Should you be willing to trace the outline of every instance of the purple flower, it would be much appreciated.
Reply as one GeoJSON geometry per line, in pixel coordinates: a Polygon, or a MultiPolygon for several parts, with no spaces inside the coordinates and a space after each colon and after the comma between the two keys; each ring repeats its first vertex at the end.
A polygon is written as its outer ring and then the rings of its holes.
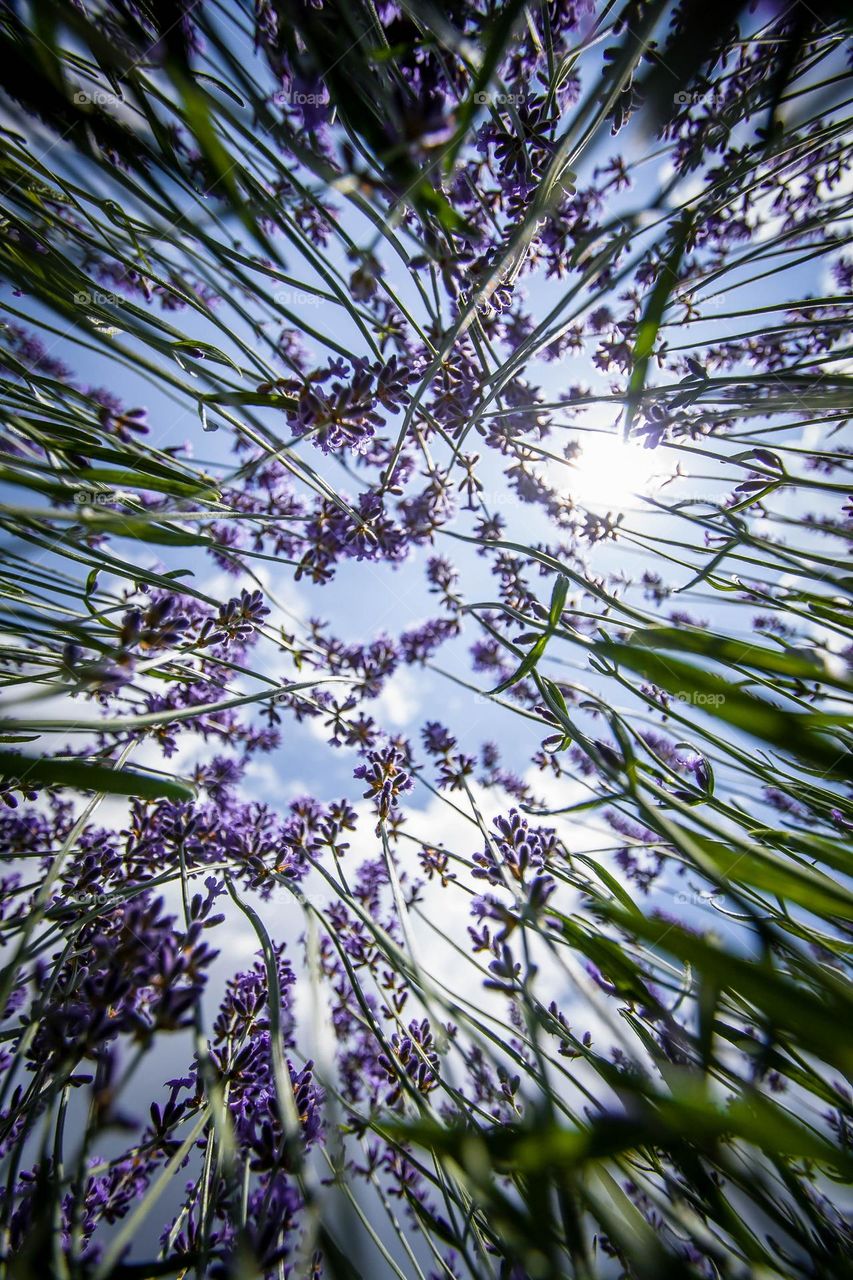
{"type": "Polygon", "coordinates": [[[404,767],[406,762],[402,752],[395,747],[390,746],[385,748],[369,751],[365,763],[356,767],[353,776],[366,782],[367,788],[363,796],[374,800],[380,820],[385,820],[396,803],[399,796],[413,790],[413,780],[404,767]]]}
{"type": "Polygon", "coordinates": [[[260,624],[270,611],[264,603],[261,590],[250,592],[243,588],[239,597],[233,598],[220,608],[215,623],[215,629],[207,636],[208,643],[224,643],[243,642],[250,638],[260,624]]]}

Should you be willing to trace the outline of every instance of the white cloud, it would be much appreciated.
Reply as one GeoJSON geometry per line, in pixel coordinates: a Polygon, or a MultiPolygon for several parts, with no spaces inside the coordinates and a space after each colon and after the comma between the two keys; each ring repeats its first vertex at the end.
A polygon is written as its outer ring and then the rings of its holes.
{"type": "Polygon", "coordinates": [[[421,709],[421,702],[418,693],[418,683],[412,672],[406,668],[399,668],[386,683],[380,695],[372,705],[372,710],[379,724],[389,724],[397,728],[404,728],[411,724],[421,709]]]}

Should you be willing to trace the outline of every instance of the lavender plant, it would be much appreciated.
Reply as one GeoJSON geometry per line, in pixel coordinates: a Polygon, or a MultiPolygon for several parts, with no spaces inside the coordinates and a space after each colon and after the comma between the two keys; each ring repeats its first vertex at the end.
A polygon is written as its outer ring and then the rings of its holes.
{"type": "Polygon", "coordinates": [[[345,0],[22,0],[3,7],[0,351],[2,908],[0,1096],[0,1275],[80,1280],[150,1277],[516,1280],[671,1277],[836,1280],[851,1275],[850,907],[853,453],[848,443],[853,215],[849,17],[840,3],[620,0],[345,0]]]}

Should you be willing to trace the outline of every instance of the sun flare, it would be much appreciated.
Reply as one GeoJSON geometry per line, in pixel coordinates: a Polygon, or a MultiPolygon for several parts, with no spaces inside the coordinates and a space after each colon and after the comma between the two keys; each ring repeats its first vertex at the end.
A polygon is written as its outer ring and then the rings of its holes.
{"type": "Polygon", "coordinates": [[[581,451],[570,467],[568,484],[571,496],[582,505],[594,508],[623,509],[640,504],[642,495],[650,493],[664,479],[660,462],[654,451],[623,441],[615,434],[584,433],[580,443],[581,451]]]}

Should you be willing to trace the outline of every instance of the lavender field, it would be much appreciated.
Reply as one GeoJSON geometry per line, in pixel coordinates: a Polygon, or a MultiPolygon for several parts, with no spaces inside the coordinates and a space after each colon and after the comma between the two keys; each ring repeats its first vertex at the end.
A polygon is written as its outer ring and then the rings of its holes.
{"type": "Polygon", "coordinates": [[[853,22],[839,0],[149,0],[4,0],[0,29],[0,1279],[43,1280],[853,1280],[853,605],[853,130],[853,22]]]}

